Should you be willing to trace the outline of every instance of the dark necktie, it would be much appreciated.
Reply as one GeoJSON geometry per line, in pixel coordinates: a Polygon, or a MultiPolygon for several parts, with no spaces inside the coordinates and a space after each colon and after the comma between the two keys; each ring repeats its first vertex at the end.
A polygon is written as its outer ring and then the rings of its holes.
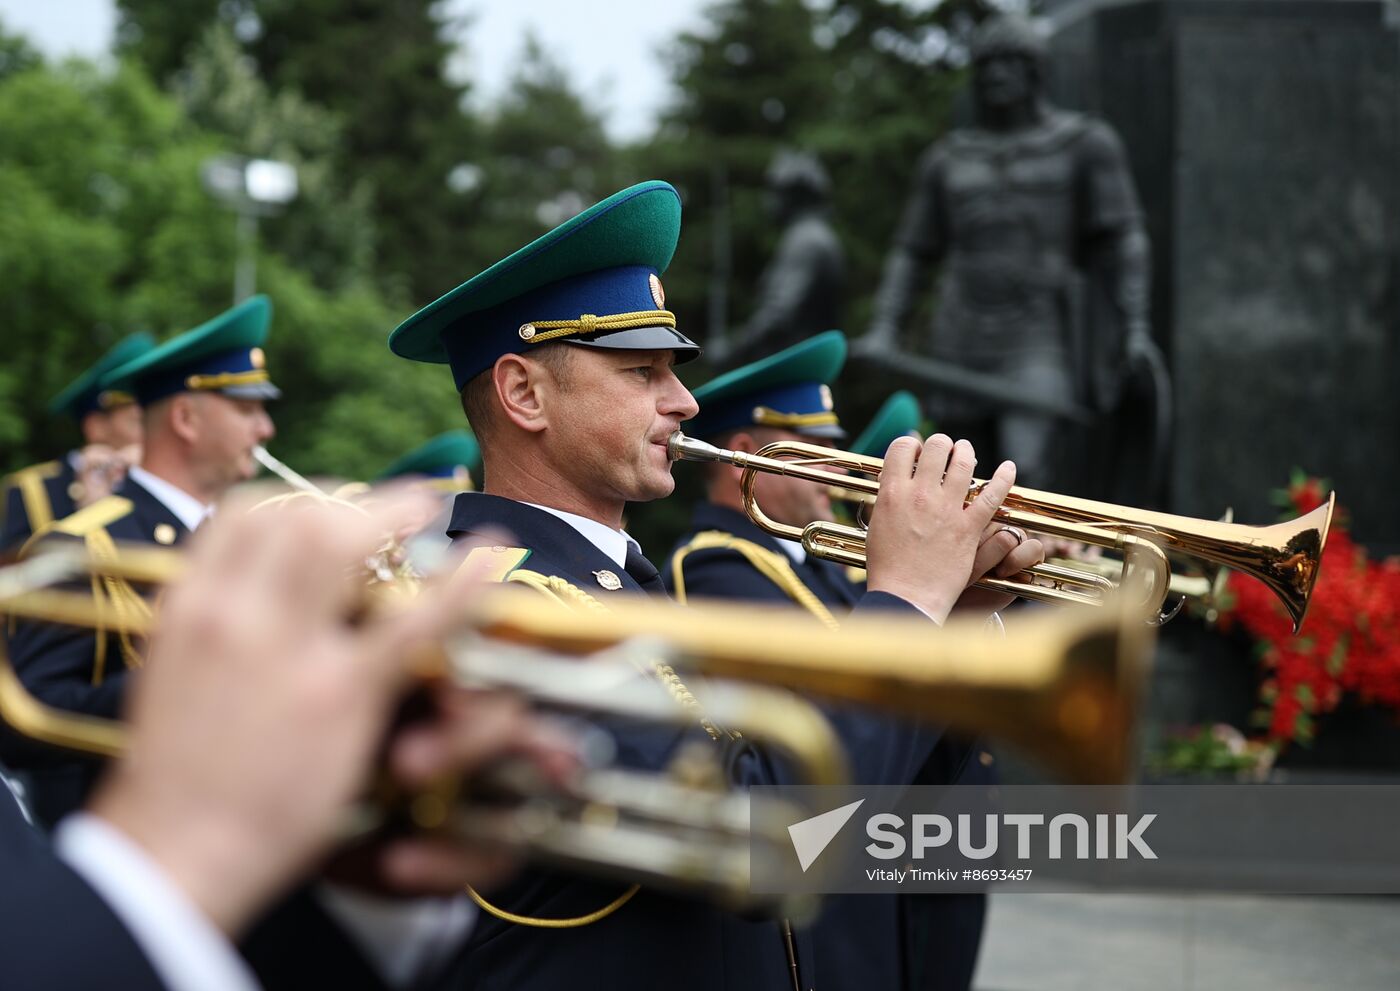
{"type": "Polygon", "coordinates": [[[669,595],[657,570],[634,543],[628,541],[624,569],[643,590],[652,595],[665,598],[669,595]]]}

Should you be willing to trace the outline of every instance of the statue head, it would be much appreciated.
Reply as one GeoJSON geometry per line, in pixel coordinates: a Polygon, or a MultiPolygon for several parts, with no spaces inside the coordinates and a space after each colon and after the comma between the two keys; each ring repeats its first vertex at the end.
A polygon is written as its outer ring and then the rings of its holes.
{"type": "Polygon", "coordinates": [[[786,220],[805,209],[825,204],[830,197],[831,185],[829,175],[816,157],[808,152],[786,150],[778,152],[767,170],[766,179],[771,209],[780,220],[786,220]]]}
{"type": "Polygon", "coordinates": [[[1005,115],[1034,106],[1039,97],[1044,65],[1048,52],[1045,38],[1028,19],[1006,13],[981,22],[975,32],[970,46],[973,63],[973,84],[979,112],[982,116],[1005,115]]]}

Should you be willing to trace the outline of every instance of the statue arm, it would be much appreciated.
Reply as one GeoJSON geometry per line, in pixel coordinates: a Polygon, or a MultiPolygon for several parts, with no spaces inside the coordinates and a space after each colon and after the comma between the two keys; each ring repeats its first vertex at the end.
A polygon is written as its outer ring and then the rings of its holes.
{"type": "Polygon", "coordinates": [[[792,323],[816,281],[821,269],[820,253],[809,239],[789,236],[784,239],[761,279],[759,305],[742,329],[742,343],[746,345],[760,341],[792,323]]]}
{"type": "Polygon", "coordinates": [[[1111,128],[1101,123],[1091,129],[1084,142],[1087,186],[1087,215],[1084,219],[1091,236],[1091,252],[1098,257],[1094,267],[1110,280],[1110,296],[1120,315],[1125,337],[1124,344],[1130,356],[1146,347],[1150,339],[1150,294],[1151,268],[1150,245],[1132,176],[1122,144],[1111,128]]]}
{"type": "Polygon", "coordinates": [[[871,328],[864,340],[865,347],[892,347],[896,341],[899,328],[903,324],[914,304],[923,267],[941,257],[946,240],[943,229],[942,188],[942,171],[940,148],[936,146],[924,155],[917,172],[913,191],[899,226],[893,247],[886,261],[880,285],[876,293],[871,328]]]}

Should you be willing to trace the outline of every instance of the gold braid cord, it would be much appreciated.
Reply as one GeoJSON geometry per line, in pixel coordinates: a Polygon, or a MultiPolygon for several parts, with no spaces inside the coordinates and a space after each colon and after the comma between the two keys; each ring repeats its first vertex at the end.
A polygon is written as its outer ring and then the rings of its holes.
{"type": "MultiPolygon", "coordinates": [[[[96,621],[93,625],[95,647],[91,681],[93,685],[103,684],[107,665],[107,632],[111,620],[115,618],[123,661],[128,668],[139,668],[143,662],[143,655],[127,629],[132,623],[122,621],[134,619],[149,620],[153,614],[150,605],[126,579],[95,574],[90,578],[96,621]]],[[[113,561],[118,559],[117,546],[105,528],[131,511],[132,503],[123,497],[109,496],[41,529],[37,529],[23,546],[20,556],[25,557],[45,537],[54,532],[83,539],[89,554],[98,560],[113,561]]]]}
{"type": "MultiPolygon", "coordinates": [[[[639,892],[641,886],[634,884],[607,905],[594,912],[580,916],[564,918],[547,918],[513,913],[490,902],[470,885],[466,889],[473,902],[482,910],[503,921],[536,928],[551,929],[579,928],[598,922],[616,912],[639,892]]],[[[545,575],[536,572],[517,569],[508,574],[504,580],[525,585],[537,591],[561,605],[571,608],[606,611],[606,607],[597,599],[560,577],[545,575]]]]}
{"type": "Polygon", "coordinates": [[[691,552],[713,549],[730,550],[743,556],[754,568],[780,588],[783,592],[832,630],[839,629],[839,622],[821,601],[798,577],[786,553],[771,551],[755,543],[721,531],[703,531],[678,550],[671,561],[675,599],[684,604],[687,600],[682,563],[691,552]]]}
{"type": "MultiPolygon", "coordinates": [[[[120,621],[132,618],[149,620],[152,616],[151,606],[127,580],[108,576],[101,576],[101,595],[96,587],[98,579],[94,578],[94,595],[99,607],[99,616],[105,607],[118,621],[118,634],[122,656],[128,669],[140,668],[143,664],[143,656],[127,629],[132,624],[120,621]]],[[[89,552],[98,560],[115,561],[118,557],[118,551],[115,543],[105,529],[99,528],[85,535],[84,539],[89,552]]],[[[94,660],[93,685],[101,684],[104,676],[105,654],[105,638],[99,629],[97,643],[98,653],[94,660]]]]}
{"type": "Polygon", "coordinates": [[[805,414],[780,412],[760,405],[753,410],[753,419],[756,424],[784,428],[791,428],[822,425],[836,425],[840,422],[835,412],[827,411],[805,414]]]}
{"type": "MultiPolygon", "coordinates": [[[[516,914],[491,903],[472,887],[467,887],[468,894],[480,909],[506,922],[539,928],[557,929],[582,927],[599,921],[614,913],[634,897],[641,887],[634,884],[612,902],[595,912],[571,918],[553,919],[516,914]]],[[[504,580],[526,585],[566,607],[594,611],[608,611],[603,602],[563,578],[517,568],[509,573],[504,580]]],[[[701,726],[712,739],[719,741],[725,738],[738,739],[739,733],[725,730],[703,715],[699,702],[670,665],[655,660],[651,665],[651,673],[658,678],[681,707],[695,716],[701,726]]]]}
{"type": "Polygon", "coordinates": [[[675,329],[676,319],[673,312],[666,310],[650,310],[606,315],[582,314],[578,319],[568,320],[534,321],[521,326],[520,335],[528,344],[535,345],[566,336],[662,326],[675,329]]]}

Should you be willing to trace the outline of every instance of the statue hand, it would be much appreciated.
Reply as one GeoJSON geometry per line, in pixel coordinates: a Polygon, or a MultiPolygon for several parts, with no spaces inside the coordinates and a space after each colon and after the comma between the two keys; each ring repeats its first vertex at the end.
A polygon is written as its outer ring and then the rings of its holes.
{"type": "Polygon", "coordinates": [[[851,343],[851,352],[856,355],[880,353],[895,349],[897,345],[897,329],[895,325],[887,321],[877,321],[872,323],[866,334],[851,343]]]}
{"type": "Polygon", "coordinates": [[[1155,349],[1155,345],[1148,327],[1145,322],[1131,324],[1128,329],[1125,345],[1124,361],[1128,368],[1136,367],[1150,361],[1155,349]]]}

